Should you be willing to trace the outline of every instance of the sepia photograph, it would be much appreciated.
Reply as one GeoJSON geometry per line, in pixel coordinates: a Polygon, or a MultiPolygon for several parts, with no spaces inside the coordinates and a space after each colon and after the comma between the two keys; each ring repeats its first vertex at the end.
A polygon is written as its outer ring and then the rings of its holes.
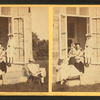
{"type": "Polygon", "coordinates": [[[100,92],[100,7],[80,7],[82,6],[77,7],[73,7],[69,6],[70,7],[65,7],[61,6],[63,7],[54,7],[53,10],[53,55],[52,78],[52,91],[55,92],[100,92]]]}
{"type": "Polygon", "coordinates": [[[0,92],[47,92],[48,90],[48,55],[49,57],[48,53],[49,47],[48,48],[49,38],[48,36],[49,32],[49,11],[48,7],[0,7],[0,92]]]}

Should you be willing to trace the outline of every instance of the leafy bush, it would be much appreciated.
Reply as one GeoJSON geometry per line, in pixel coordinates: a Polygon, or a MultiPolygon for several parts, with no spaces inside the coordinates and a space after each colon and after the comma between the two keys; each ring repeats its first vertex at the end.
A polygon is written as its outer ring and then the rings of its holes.
{"type": "Polygon", "coordinates": [[[37,33],[33,33],[32,31],[32,37],[33,51],[33,56],[35,60],[43,60],[48,59],[48,45],[49,41],[47,40],[40,40],[36,34],[37,33]]]}

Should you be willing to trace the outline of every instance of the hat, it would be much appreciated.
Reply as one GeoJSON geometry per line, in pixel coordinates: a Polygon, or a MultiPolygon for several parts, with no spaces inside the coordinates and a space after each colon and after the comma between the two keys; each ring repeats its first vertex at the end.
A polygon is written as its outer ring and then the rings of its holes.
{"type": "Polygon", "coordinates": [[[9,33],[8,36],[12,36],[14,35],[9,33]]]}
{"type": "Polygon", "coordinates": [[[58,60],[58,64],[59,66],[64,59],[63,58],[59,58],[58,60]]]}
{"type": "Polygon", "coordinates": [[[29,58],[30,63],[31,62],[35,62],[36,61],[32,58],[29,58]]]}
{"type": "Polygon", "coordinates": [[[74,44],[76,45],[80,45],[80,43],[78,42],[76,43],[74,44]]]}
{"type": "Polygon", "coordinates": [[[92,36],[88,33],[87,35],[86,33],[86,37],[90,37],[92,36]]]}

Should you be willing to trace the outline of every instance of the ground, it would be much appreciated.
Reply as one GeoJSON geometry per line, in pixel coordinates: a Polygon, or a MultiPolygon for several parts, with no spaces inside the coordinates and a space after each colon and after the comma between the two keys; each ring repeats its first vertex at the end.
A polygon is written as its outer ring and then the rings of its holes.
{"type": "Polygon", "coordinates": [[[53,92],[100,92],[100,83],[92,85],[83,85],[70,87],[66,85],[62,85],[62,86],[59,84],[53,84],[53,92]]]}
{"type": "Polygon", "coordinates": [[[40,85],[36,83],[34,84],[30,84],[30,85],[26,83],[22,83],[10,85],[4,85],[0,86],[0,92],[47,92],[48,90],[48,60],[39,60],[35,62],[41,65],[40,66],[41,68],[44,67],[46,68],[46,73],[47,77],[45,79],[45,83],[44,84],[40,84],[40,85]]]}

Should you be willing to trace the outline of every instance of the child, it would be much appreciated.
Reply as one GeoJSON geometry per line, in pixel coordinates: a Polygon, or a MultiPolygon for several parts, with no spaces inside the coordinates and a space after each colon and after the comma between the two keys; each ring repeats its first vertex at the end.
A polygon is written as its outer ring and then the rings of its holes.
{"type": "Polygon", "coordinates": [[[69,74],[69,70],[66,65],[65,63],[64,65],[63,59],[59,59],[58,62],[58,66],[56,67],[57,77],[57,82],[60,82],[61,85],[65,83],[63,82],[66,82],[67,77],[68,79],[69,74]]]}
{"type": "Polygon", "coordinates": [[[13,63],[13,58],[14,50],[15,46],[14,48],[15,42],[13,36],[14,35],[9,35],[8,33],[9,37],[8,43],[7,46],[7,51],[6,49],[7,55],[7,63],[9,64],[13,63]]]}
{"type": "Polygon", "coordinates": [[[90,64],[91,62],[92,49],[92,40],[91,35],[87,35],[86,33],[87,38],[85,46],[85,51],[84,49],[85,57],[85,62],[86,64],[90,64]]]}
{"type": "Polygon", "coordinates": [[[71,45],[71,50],[69,52],[69,65],[74,65],[75,61],[75,57],[76,53],[75,44],[73,42],[71,45]]]}

